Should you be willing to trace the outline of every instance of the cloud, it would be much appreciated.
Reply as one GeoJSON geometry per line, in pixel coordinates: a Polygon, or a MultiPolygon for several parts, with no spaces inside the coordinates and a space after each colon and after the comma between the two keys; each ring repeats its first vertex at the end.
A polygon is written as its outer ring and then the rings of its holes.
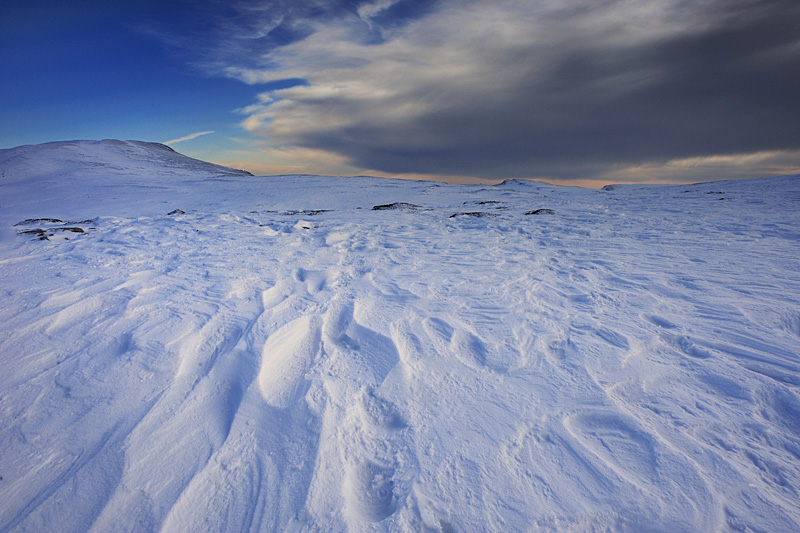
{"type": "MultiPolygon", "coordinates": [[[[472,176],[414,173],[389,173],[374,169],[353,166],[347,157],[338,154],[325,151],[292,146],[275,147],[267,140],[232,139],[241,145],[240,149],[227,151],[215,158],[213,162],[226,166],[246,170],[256,175],[286,175],[309,174],[328,176],[368,176],[415,180],[437,181],[451,183],[472,184],[485,183],[494,184],[502,180],[484,179],[472,176]]],[[[599,188],[607,183],[594,185],[599,188]]]]}
{"type": "Polygon", "coordinates": [[[163,142],[166,145],[170,145],[190,140],[194,139],[201,136],[214,133],[214,131],[206,131],[194,133],[175,139],[163,142]]]}
{"type": "Polygon", "coordinates": [[[239,150],[230,151],[217,163],[246,170],[256,175],[288,175],[305,174],[328,175],[352,175],[363,174],[362,170],[350,165],[346,157],[338,154],[314,149],[290,146],[275,147],[266,142],[239,141],[245,146],[239,150]]]}
{"type": "MultiPolygon", "coordinates": [[[[675,168],[674,161],[800,149],[800,123],[793,112],[800,89],[800,4],[781,0],[529,0],[444,0],[433,2],[379,0],[348,9],[346,2],[301,2],[303,10],[280,3],[280,23],[273,11],[261,26],[253,9],[244,32],[236,33],[227,20],[232,42],[214,63],[215,72],[253,84],[293,78],[307,80],[307,84],[271,91],[247,109],[243,128],[277,147],[293,146],[341,156],[353,166],[391,173],[469,175],[490,178],[514,177],[591,178],[607,176],[618,170],[650,167],[675,168]],[[273,40],[252,33],[252,27],[266,27],[273,40]],[[290,37],[279,43],[273,33],[282,26],[290,37]],[[240,61],[235,50],[248,50],[240,61]]],[[[756,173],[760,162],[745,160],[756,173]]]]}
{"type": "Polygon", "coordinates": [[[624,168],[613,169],[601,178],[605,183],[644,182],[654,183],[665,181],[689,183],[698,181],[698,176],[703,180],[720,180],[800,174],[800,149],[789,151],[767,151],[748,153],[705,156],[677,159],[661,162],[651,162],[624,168]]]}

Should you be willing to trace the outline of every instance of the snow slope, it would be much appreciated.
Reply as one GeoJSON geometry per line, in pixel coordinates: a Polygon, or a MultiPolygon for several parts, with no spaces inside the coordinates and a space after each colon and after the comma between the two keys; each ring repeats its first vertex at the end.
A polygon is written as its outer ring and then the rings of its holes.
{"type": "Polygon", "coordinates": [[[676,186],[615,186],[597,192],[513,180],[497,186],[462,186],[368,178],[256,177],[187,159],[159,145],[113,141],[84,141],[0,150],[0,531],[478,531],[797,531],[800,524],[800,177],[676,186]]]}

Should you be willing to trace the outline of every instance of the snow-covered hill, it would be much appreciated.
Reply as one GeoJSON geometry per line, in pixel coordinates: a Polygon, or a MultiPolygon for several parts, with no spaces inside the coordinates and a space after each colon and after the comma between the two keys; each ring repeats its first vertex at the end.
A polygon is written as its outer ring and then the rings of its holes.
{"type": "Polygon", "coordinates": [[[369,178],[257,177],[187,159],[158,144],[107,141],[51,144],[0,151],[0,531],[386,531],[714,531],[793,531],[800,523],[800,177],[680,186],[614,186],[598,192],[512,180],[497,186],[460,186],[369,178]]]}
{"type": "Polygon", "coordinates": [[[0,150],[4,184],[21,179],[27,181],[44,178],[53,175],[70,175],[77,172],[84,177],[88,174],[100,173],[104,175],[135,176],[142,180],[170,176],[249,175],[247,172],[205,162],[187,157],[162,144],[137,141],[104,140],[100,141],[77,141],[55,142],[40,145],[22,146],[7,150],[0,150]],[[145,173],[141,171],[154,171],[145,173]]]}

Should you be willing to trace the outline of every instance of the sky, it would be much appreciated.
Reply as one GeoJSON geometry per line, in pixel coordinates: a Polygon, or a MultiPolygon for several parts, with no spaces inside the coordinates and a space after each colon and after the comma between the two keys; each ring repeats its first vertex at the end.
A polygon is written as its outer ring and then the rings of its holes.
{"type": "Polygon", "coordinates": [[[800,173],[800,2],[789,0],[237,0],[78,0],[71,2],[30,0],[5,6],[0,17],[0,148],[62,140],[114,138],[164,142],[183,154],[261,174],[368,175],[488,183],[510,178],[532,178],[558,183],[591,186],[609,183],[679,183],[800,173]]]}

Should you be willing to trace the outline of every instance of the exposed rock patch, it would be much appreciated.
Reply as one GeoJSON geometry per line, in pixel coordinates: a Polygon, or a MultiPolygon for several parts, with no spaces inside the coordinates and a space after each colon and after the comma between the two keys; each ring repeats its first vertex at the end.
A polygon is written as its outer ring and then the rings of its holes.
{"type": "MultiPolygon", "coordinates": [[[[36,218],[34,219],[26,219],[14,225],[16,227],[38,225],[43,222],[50,225],[47,227],[41,227],[19,230],[18,235],[29,235],[33,236],[38,240],[48,240],[59,235],[71,233],[78,234],[83,234],[94,227],[85,228],[81,227],[95,223],[91,219],[78,222],[65,222],[59,219],[53,218],[36,218]],[[61,224],[57,226],[54,224],[61,224]]],[[[70,237],[64,236],[65,241],[70,237]]]]}
{"type": "Polygon", "coordinates": [[[320,209],[315,210],[292,210],[284,212],[283,215],[290,216],[317,216],[323,213],[329,212],[332,210],[320,209]]]}
{"type": "Polygon", "coordinates": [[[497,217],[498,215],[493,213],[481,212],[460,212],[452,215],[448,218],[455,218],[464,216],[469,217],[479,218],[492,217],[497,217]]]}
{"type": "Polygon", "coordinates": [[[399,210],[397,209],[416,211],[423,208],[419,205],[402,202],[396,202],[389,204],[377,205],[372,208],[372,210],[399,210]]]}

